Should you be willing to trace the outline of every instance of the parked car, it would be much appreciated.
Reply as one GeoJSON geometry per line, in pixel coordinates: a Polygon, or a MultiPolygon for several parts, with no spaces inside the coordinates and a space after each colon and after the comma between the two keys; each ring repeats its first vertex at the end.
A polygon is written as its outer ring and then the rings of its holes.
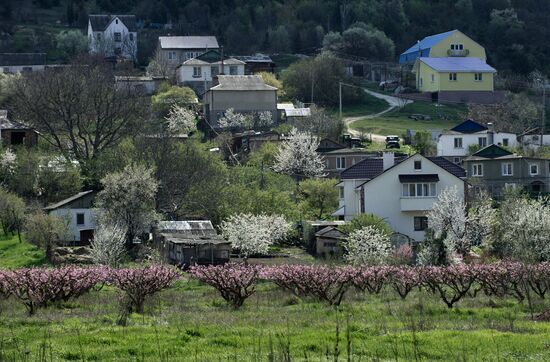
{"type": "Polygon", "coordinates": [[[431,120],[431,116],[427,115],[419,114],[412,114],[407,117],[414,120],[431,120]]]}
{"type": "Polygon", "coordinates": [[[400,143],[399,136],[395,135],[388,135],[387,137],[386,135],[386,140],[385,144],[387,149],[396,148],[400,148],[400,143]]]}
{"type": "Polygon", "coordinates": [[[342,141],[347,147],[352,148],[359,148],[363,147],[363,145],[360,139],[356,137],[352,137],[352,136],[348,134],[344,134],[342,137],[342,141]]]}

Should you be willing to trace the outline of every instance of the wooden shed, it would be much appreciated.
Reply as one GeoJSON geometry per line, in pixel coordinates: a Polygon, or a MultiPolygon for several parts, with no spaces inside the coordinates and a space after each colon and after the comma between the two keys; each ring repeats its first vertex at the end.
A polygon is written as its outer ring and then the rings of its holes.
{"type": "Polygon", "coordinates": [[[213,227],[210,221],[164,221],[159,223],[158,227],[154,232],[154,239],[157,246],[166,260],[169,262],[186,268],[192,265],[222,264],[229,261],[231,249],[231,244],[220,236],[213,227]]]}
{"type": "Polygon", "coordinates": [[[316,255],[323,257],[328,257],[340,255],[342,254],[342,249],[341,242],[345,239],[347,235],[343,232],[338,229],[334,226],[328,226],[315,233],[316,255]]]}

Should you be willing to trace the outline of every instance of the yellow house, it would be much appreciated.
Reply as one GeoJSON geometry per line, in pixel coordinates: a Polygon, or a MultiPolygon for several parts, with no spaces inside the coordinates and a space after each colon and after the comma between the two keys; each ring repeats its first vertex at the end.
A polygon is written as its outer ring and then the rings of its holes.
{"type": "Polygon", "coordinates": [[[417,89],[422,92],[459,91],[491,92],[494,90],[493,79],[496,70],[483,60],[478,58],[462,57],[456,57],[426,58],[422,57],[417,59],[413,71],[416,73],[417,89]]]}
{"type": "Polygon", "coordinates": [[[419,41],[400,55],[399,64],[411,64],[421,57],[469,57],[476,58],[486,61],[486,50],[479,44],[463,33],[458,30],[454,30],[429,36],[419,41]]]}

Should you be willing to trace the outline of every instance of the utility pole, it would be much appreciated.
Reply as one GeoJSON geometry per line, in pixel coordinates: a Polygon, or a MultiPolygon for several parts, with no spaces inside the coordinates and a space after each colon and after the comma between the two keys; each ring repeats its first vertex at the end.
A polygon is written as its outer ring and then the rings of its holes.
{"type": "Polygon", "coordinates": [[[314,100],[314,73],[312,68],[311,73],[311,92],[310,103],[313,104],[314,100]]]}
{"type": "Polygon", "coordinates": [[[339,84],[339,118],[342,119],[342,82],[340,79],[339,84]]]}
{"type": "Polygon", "coordinates": [[[543,139],[545,127],[545,102],[546,96],[545,96],[547,84],[545,80],[543,83],[542,102],[542,107],[541,118],[542,116],[541,123],[541,130],[540,145],[542,148],[543,144],[543,139]]]}

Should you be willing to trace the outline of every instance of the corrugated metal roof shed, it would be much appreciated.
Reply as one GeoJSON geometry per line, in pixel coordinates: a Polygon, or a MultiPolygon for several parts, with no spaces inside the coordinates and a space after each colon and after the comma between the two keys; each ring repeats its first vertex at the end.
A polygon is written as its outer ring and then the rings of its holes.
{"type": "Polygon", "coordinates": [[[160,47],[163,49],[218,49],[219,45],[215,36],[159,36],[160,47]]]}

